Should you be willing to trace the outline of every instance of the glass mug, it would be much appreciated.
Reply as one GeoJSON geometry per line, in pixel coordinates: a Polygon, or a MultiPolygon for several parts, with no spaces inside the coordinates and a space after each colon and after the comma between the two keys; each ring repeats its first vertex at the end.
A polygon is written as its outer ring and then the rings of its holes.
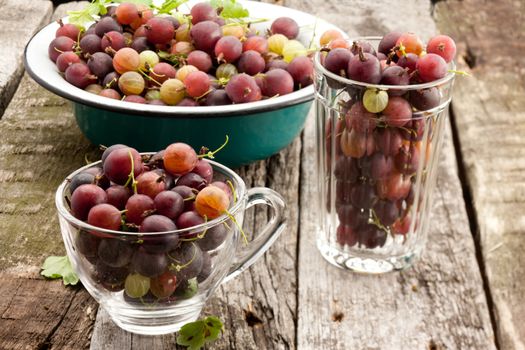
{"type": "Polygon", "coordinates": [[[106,230],[92,226],[74,217],[68,208],[70,178],[89,168],[100,166],[100,162],[93,163],[70,174],[57,190],[55,198],[62,235],[69,258],[75,271],[86,289],[105,310],[119,327],[134,333],[149,335],[165,334],[177,331],[185,324],[197,319],[206,301],[220,284],[231,279],[249,267],[267,250],[286,227],[284,199],[272,189],[259,187],[247,190],[244,182],[236,173],[221,164],[208,160],[214,170],[214,180],[230,181],[236,202],[228,209],[231,216],[225,215],[197,226],[169,232],[149,234],[106,230]],[[245,210],[257,204],[269,205],[272,213],[268,223],[248,244],[242,237],[238,225],[242,226],[245,210]]]}
{"type": "MultiPolygon", "coordinates": [[[[324,258],[338,267],[364,273],[381,273],[407,268],[421,252],[425,244],[429,223],[429,212],[432,206],[432,192],[435,185],[439,152],[442,144],[455,73],[450,72],[442,79],[428,83],[402,86],[368,84],[344,78],[325,69],[322,64],[323,53],[319,52],[314,58],[316,107],[316,140],[317,170],[319,190],[319,205],[317,227],[317,246],[324,258]],[[406,113],[402,118],[388,121],[382,113],[369,113],[364,106],[365,92],[368,96],[379,94],[390,103],[404,105],[406,113]]],[[[354,40],[367,40],[377,49],[380,39],[376,37],[367,37],[354,40]]],[[[452,62],[449,69],[455,69],[452,62]]]]}

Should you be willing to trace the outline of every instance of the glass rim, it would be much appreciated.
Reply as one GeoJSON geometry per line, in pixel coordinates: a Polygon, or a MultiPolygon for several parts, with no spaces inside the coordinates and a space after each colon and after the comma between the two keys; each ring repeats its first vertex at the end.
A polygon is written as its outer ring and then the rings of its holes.
{"type": "MultiPolygon", "coordinates": [[[[131,237],[155,237],[167,235],[176,235],[181,236],[186,234],[195,233],[195,231],[203,231],[227,221],[231,219],[230,215],[234,216],[242,206],[242,203],[246,194],[246,186],[241,177],[232,170],[225,166],[217,162],[207,159],[203,159],[211,164],[214,170],[217,169],[222,173],[234,180],[234,189],[237,193],[237,201],[228,211],[229,215],[224,214],[214,219],[201,224],[182,229],[160,232],[135,232],[111,230],[91,225],[73,216],[69,210],[65,207],[64,203],[66,198],[65,193],[69,183],[74,176],[87,169],[101,164],[101,160],[91,163],[80,168],[67,175],[63,182],[59,185],[55,194],[55,204],[59,215],[69,223],[80,229],[90,232],[98,232],[106,234],[112,237],[126,236],[131,237]]],[[[142,152],[141,155],[153,155],[157,152],[142,152]]]]}
{"type": "MultiPolygon", "coordinates": [[[[362,82],[342,77],[341,76],[327,70],[320,62],[320,56],[323,51],[318,51],[314,56],[314,69],[324,75],[343,84],[350,85],[356,85],[368,88],[373,88],[381,90],[422,90],[452,82],[455,77],[455,72],[449,70],[455,70],[456,66],[454,60],[449,63],[451,69],[449,69],[447,75],[440,79],[427,83],[403,85],[394,85],[374,84],[362,82]]],[[[383,37],[375,36],[364,36],[362,37],[358,37],[346,39],[345,40],[352,43],[355,41],[363,40],[372,41],[380,41],[383,37]]]]}

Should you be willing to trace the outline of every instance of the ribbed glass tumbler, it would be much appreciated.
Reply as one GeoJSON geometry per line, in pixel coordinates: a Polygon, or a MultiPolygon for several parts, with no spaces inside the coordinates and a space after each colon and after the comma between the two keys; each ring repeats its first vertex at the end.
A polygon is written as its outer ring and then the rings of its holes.
{"type": "MultiPolygon", "coordinates": [[[[432,207],[432,191],[435,186],[438,160],[446,123],[454,78],[454,73],[449,73],[442,79],[429,83],[403,86],[366,84],[344,78],[325,69],[322,64],[324,54],[320,51],[315,58],[316,121],[318,193],[318,213],[317,246],[324,258],[338,267],[365,273],[381,273],[407,268],[421,252],[425,244],[429,224],[429,213],[432,207]],[[370,111],[383,108],[375,114],[370,111]]],[[[375,38],[358,38],[365,39],[377,47],[379,40],[375,38]]]]}

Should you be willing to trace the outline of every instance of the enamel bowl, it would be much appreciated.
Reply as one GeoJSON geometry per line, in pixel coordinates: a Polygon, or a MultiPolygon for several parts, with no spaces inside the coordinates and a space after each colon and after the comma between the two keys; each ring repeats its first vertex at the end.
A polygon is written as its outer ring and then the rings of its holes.
{"type": "MultiPolygon", "coordinates": [[[[81,131],[94,144],[108,145],[122,143],[133,147],[140,151],[149,151],[164,148],[175,141],[186,142],[198,150],[202,145],[214,150],[224,142],[225,135],[229,136],[230,142],[217,156],[218,161],[230,167],[235,167],[269,157],[289,145],[302,130],[314,96],[314,89],[312,85],[286,95],[256,102],[225,106],[185,107],[139,104],[105,98],[75,87],[67,82],[61,75],[55,65],[48,57],[48,45],[55,36],[55,32],[59,25],[55,21],[40,30],[28,43],[25,50],[25,66],[31,77],[46,89],[71,101],[76,120],[81,131]]],[[[265,30],[276,17],[287,16],[293,18],[299,25],[301,29],[298,40],[307,45],[312,41],[318,44],[320,35],[325,31],[336,27],[307,13],[288,8],[261,2],[238,0],[256,18],[265,18],[269,21],[255,25],[256,29],[265,30]]],[[[191,1],[181,6],[181,11],[188,13],[191,6],[199,1],[191,1]]],[[[62,20],[67,23],[67,17],[62,20]]]]}

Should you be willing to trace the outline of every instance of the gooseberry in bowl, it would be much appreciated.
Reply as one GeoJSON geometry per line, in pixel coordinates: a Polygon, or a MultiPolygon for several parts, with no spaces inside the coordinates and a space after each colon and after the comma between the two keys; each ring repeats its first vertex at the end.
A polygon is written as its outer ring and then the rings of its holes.
{"type": "MultiPolygon", "coordinates": [[[[312,86],[313,66],[311,56],[315,48],[309,45],[317,42],[323,33],[331,30],[334,37],[342,38],[346,35],[334,26],[307,13],[266,3],[240,0],[236,3],[241,10],[232,15],[226,8],[214,8],[208,3],[189,1],[183,8],[163,10],[163,2],[155,2],[156,8],[139,9],[142,5],[127,3],[109,5],[117,8],[87,23],[81,23],[85,28],[73,40],[69,31],[59,29],[60,23],[51,23],[36,34],[26,46],[25,62],[28,73],[45,88],[73,102],[73,111],[80,129],[91,142],[104,145],[123,143],[142,151],[164,148],[175,138],[196,148],[206,145],[214,146],[222,143],[222,135],[231,135],[231,143],[218,157],[219,161],[229,166],[237,166],[268,157],[290,144],[302,129],[313,99],[314,91],[312,86]]],[[[61,20],[62,25],[79,24],[74,14],[61,20]]]]}

